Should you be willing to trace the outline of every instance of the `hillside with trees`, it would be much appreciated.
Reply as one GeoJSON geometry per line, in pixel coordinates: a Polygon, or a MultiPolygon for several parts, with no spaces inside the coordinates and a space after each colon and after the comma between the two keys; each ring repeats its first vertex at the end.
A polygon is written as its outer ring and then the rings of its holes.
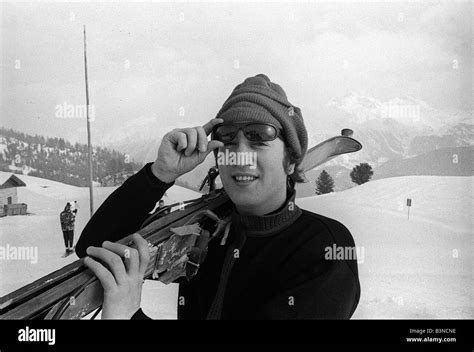
{"type": "MultiPolygon", "coordinates": [[[[76,186],[88,186],[88,149],[86,144],[72,144],[62,138],[51,138],[37,135],[33,136],[10,129],[0,128],[0,171],[20,173],[52,180],[76,186]]],[[[143,166],[134,162],[126,155],[117,151],[100,147],[93,147],[93,181],[105,186],[119,185],[135,172],[143,166]]]]}

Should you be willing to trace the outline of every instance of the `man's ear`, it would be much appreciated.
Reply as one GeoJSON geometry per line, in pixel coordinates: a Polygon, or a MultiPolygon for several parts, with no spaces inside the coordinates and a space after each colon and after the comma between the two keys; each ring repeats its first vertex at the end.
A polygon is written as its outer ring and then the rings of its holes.
{"type": "Polygon", "coordinates": [[[286,171],[287,175],[289,175],[293,174],[293,173],[295,169],[295,165],[294,163],[290,163],[287,168],[286,171]]]}
{"type": "Polygon", "coordinates": [[[293,173],[295,169],[295,163],[291,163],[291,161],[287,157],[284,161],[284,165],[285,173],[288,175],[294,174],[293,173]]]}

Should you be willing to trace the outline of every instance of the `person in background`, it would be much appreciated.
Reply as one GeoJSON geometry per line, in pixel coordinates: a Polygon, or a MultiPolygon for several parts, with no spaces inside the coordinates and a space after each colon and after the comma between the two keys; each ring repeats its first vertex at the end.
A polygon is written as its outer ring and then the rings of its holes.
{"type": "Polygon", "coordinates": [[[68,202],[63,210],[60,214],[60,218],[61,226],[63,232],[63,236],[66,249],[65,250],[65,256],[71,254],[74,250],[73,242],[74,238],[74,232],[75,218],[77,213],[77,209],[72,210],[72,206],[71,202],[68,202]]]}

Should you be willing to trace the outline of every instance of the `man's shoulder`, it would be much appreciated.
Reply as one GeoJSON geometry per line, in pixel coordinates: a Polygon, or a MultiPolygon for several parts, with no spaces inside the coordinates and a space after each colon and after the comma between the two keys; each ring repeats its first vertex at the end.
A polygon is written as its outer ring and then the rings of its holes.
{"type": "Polygon", "coordinates": [[[306,226],[307,230],[316,237],[324,237],[328,241],[336,243],[340,243],[342,245],[354,245],[354,241],[351,233],[347,227],[339,221],[304,209],[302,209],[302,213],[300,219],[306,226]]]}
{"type": "Polygon", "coordinates": [[[301,209],[302,213],[301,217],[305,220],[310,222],[317,223],[323,226],[336,229],[340,231],[345,231],[349,232],[349,231],[344,224],[343,224],[339,221],[332,218],[327,217],[320,214],[309,211],[305,209],[301,209]]]}
{"type": "Polygon", "coordinates": [[[351,233],[347,227],[339,221],[301,208],[302,212],[291,232],[287,238],[286,247],[291,254],[283,259],[287,261],[291,275],[301,272],[311,272],[311,275],[317,276],[325,271],[345,267],[342,261],[326,261],[326,255],[328,250],[335,247],[354,247],[355,243],[351,233]]]}

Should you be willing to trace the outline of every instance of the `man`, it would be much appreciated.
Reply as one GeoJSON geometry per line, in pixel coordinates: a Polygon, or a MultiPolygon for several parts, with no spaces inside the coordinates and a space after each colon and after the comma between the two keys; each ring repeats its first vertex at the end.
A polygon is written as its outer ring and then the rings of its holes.
{"type": "Polygon", "coordinates": [[[98,277],[104,288],[103,318],[143,319],[147,318],[140,308],[140,302],[143,276],[149,261],[147,242],[137,234],[130,236],[137,248],[131,248],[106,241],[99,247],[89,246],[104,240],[115,241],[136,231],[155,203],[178,177],[190,171],[203,161],[211,151],[215,151],[222,183],[234,206],[230,231],[226,240],[219,238],[210,241],[207,257],[193,280],[179,280],[178,319],[347,319],[351,317],[359,301],[360,289],[356,259],[352,258],[340,260],[325,260],[325,250],[334,246],[354,247],[354,241],[349,231],[339,222],[301,209],[294,204],[295,192],[293,179],[299,180],[299,166],[306,152],[308,139],[300,109],[289,103],[284,90],[263,74],[248,78],[235,88],[215,118],[201,127],[174,130],[165,135],[161,143],[156,161],[148,164],[113,193],[96,212],[84,230],[76,248],[79,257],[89,255],[84,262],[98,277]],[[244,164],[226,163],[222,156],[224,152],[251,156],[244,164]],[[208,142],[207,137],[212,131],[212,140],[208,142]],[[131,196],[135,202],[126,202],[131,196]]]}
{"type": "Polygon", "coordinates": [[[74,230],[75,218],[77,213],[77,209],[72,210],[72,203],[68,202],[63,210],[60,214],[60,221],[63,233],[64,242],[66,247],[64,256],[67,256],[72,253],[74,248],[73,244],[74,234],[74,230]]]}

